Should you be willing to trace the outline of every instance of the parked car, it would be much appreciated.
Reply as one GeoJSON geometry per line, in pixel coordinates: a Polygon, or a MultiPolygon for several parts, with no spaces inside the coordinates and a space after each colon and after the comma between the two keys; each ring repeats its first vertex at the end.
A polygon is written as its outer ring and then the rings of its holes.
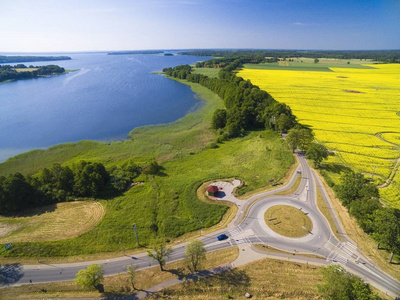
{"type": "Polygon", "coordinates": [[[218,236],[217,235],[217,240],[220,241],[227,239],[228,239],[228,236],[226,234],[222,234],[218,236]]]}

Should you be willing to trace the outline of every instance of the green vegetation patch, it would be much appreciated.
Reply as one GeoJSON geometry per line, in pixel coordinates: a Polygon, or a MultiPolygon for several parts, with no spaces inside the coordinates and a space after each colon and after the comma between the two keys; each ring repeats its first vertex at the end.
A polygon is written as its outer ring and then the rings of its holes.
{"type": "Polygon", "coordinates": [[[284,70],[307,71],[333,72],[330,68],[345,68],[368,69],[373,69],[372,67],[363,65],[364,64],[371,63],[371,61],[352,59],[347,60],[343,59],[326,59],[320,58],[317,64],[314,61],[314,59],[308,58],[294,58],[292,59],[287,59],[283,61],[267,63],[253,64],[254,63],[244,64],[243,68],[248,69],[275,70],[284,70]]]}
{"type": "Polygon", "coordinates": [[[196,190],[203,182],[224,178],[240,178],[245,181],[244,191],[250,191],[266,186],[268,178],[282,178],[295,160],[286,144],[277,133],[268,130],[252,132],[241,138],[233,139],[220,144],[215,148],[209,146],[215,139],[215,134],[210,128],[212,115],[216,108],[223,108],[222,101],[207,89],[196,84],[190,84],[194,91],[201,94],[202,99],[207,99],[199,110],[171,124],[144,127],[135,129],[130,135],[132,139],[121,142],[105,143],[85,141],[60,145],[44,150],[37,150],[17,156],[0,165],[0,173],[6,174],[18,171],[28,174],[34,173],[56,162],[69,166],[81,160],[102,162],[107,168],[132,160],[141,165],[153,160],[158,161],[164,168],[163,173],[157,176],[143,174],[134,181],[143,181],[143,184],[132,187],[120,196],[109,199],[100,200],[106,212],[101,222],[94,229],[75,238],[59,241],[31,243],[25,242],[15,243],[6,251],[2,251],[2,256],[29,256],[33,257],[66,256],[123,250],[137,247],[132,225],[136,222],[141,246],[148,245],[152,240],[161,236],[171,239],[203,227],[209,227],[219,222],[229,207],[201,202],[196,195],[196,190]]]}
{"type": "Polygon", "coordinates": [[[312,229],[312,223],[310,218],[303,212],[297,208],[291,206],[285,205],[277,205],[270,208],[266,211],[264,216],[266,224],[274,231],[279,234],[287,237],[296,238],[302,237],[307,235],[312,229]]]}
{"type": "Polygon", "coordinates": [[[220,68],[193,68],[192,71],[193,74],[201,74],[209,77],[210,78],[217,78],[220,70],[220,68]]]}

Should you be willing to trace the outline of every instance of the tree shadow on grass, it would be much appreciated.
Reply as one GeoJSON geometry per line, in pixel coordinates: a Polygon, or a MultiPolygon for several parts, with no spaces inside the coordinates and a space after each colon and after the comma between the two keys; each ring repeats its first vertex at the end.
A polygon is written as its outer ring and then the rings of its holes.
{"type": "Polygon", "coordinates": [[[341,164],[333,163],[323,163],[320,167],[321,170],[325,170],[325,171],[334,173],[339,174],[346,171],[350,171],[350,168],[341,164]]]}
{"type": "Polygon", "coordinates": [[[183,278],[187,276],[187,274],[183,271],[185,271],[184,268],[178,268],[176,269],[165,269],[164,271],[168,272],[175,275],[176,276],[181,280],[183,278]]]}
{"type": "Polygon", "coordinates": [[[0,216],[9,217],[27,217],[38,216],[49,212],[53,212],[56,210],[57,206],[57,204],[55,203],[53,204],[47,205],[33,208],[29,208],[20,212],[15,212],[11,213],[3,214],[0,216]]]}
{"type": "Polygon", "coordinates": [[[250,278],[245,271],[236,269],[230,269],[230,270],[217,274],[213,276],[218,281],[221,286],[221,289],[231,288],[236,289],[241,289],[248,288],[250,285],[250,278]]]}
{"type": "Polygon", "coordinates": [[[22,277],[23,276],[22,267],[20,264],[12,264],[8,265],[0,265],[0,286],[3,286],[13,284],[19,281],[22,277]]]}

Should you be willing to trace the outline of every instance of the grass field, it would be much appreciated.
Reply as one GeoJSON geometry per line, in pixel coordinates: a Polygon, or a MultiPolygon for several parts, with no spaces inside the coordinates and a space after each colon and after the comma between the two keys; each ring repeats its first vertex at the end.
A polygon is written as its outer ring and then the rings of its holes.
{"type": "Polygon", "coordinates": [[[31,174],[55,162],[70,165],[80,160],[98,161],[110,166],[132,159],[139,165],[155,159],[165,168],[161,176],[141,176],[137,181],[144,181],[143,185],[137,185],[116,198],[100,200],[105,209],[105,214],[102,220],[95,228],[75,238],[58,241],[30,243],[26,242],[15,242],[8,251],[3,251],[1,255],[11,257],[31,256],[43,257],[66,256],[118,251],[137,247],[132,228],[133,223],[137,224],[141,245],[149,245],[156,237],[165,236],[171,240],[185,233],[212,226],[220,221],[227,210],[226,206],[201,202],[197,197],[196,190],[204,182],[217,179],[230,178],[241,178],[246,183],[243,189],[245,193],[266,186],[268,178],[282,178],[295,160],[286,144],[276,133],[268,131],[253,132],[244,137],[224,142],[217,148],[210,148],[209,144],[215,140],[215,133],[209,128],[214,110],[223,106],[222,101],[207,89],[195,84],[191,84],[194,91],[202,95],[205,100],[201,109],[171,124],[136,128],[130,135],[132,139],[121,142],[105,143],[85,141],[73,144],[58,145],[47,150],[35,150],[10,159],[0,165],[0,175],[19,171],[25,174],[31,174]]]}
{"type": "Polygon", "coordinates": [[[381,195],[385,203],[390,206],[400,208],[400,180],[398,172],[398,161],[400,157],[400,104],[398,100],[400,95],[400,64],[387,64],[359,65],[354,68],[355,64],[351,63],[346,68],[326,63],[330,70],[329,72],[296,70],[297,69],[283,70],[279,66],[275,69],[253,69],[246,68],[240,71],[239,75],[266,90],[276,99],[289,105],[301,123],[312,127],[317,140],[323,143],[336,154],[330,157],[329,162],[340,164],[370,176],[374,173],[374,180],[386,188],[381,188],[381,195]]]}
{"type": "Polygon", "coordinates": [[[70,238],[78,236],[94,228],[102,219],[104,215],[104,208],[99,202],[89,201],[81,201],[77,202],[60,203],[39,208],[21,213],[16,216],[10,217],[4,217],[0,216],[0,243],[19,242],[32,242],[57,240],[70,238]]]}
{"type": "Polygon", "coordinates": [[[337,59],[321,58],[318,63],[314,63],[314,59],[310,58],[290,58],[294,61],[289,61],[289,57],[287,60],[273,63],[249,64],[244,64],[244,69],[267,70],[284,70],[307,71],[330,72],[335,72],[330,68],[347,68],[368,69],[372,69],[374,67],[363,65],[367,63],[372,63],[368,60],[361,60],[353,59],[347,60],[337,59]]]}
{"type": "Polygon", "coordinates": [[[294,207],[286,205],[277,205],[272,207],[271,207],[266,211],[264,216],[265,222],[267,226],[277,233],[284,236],[288,237],[297,238],[305,236],[312,230],[312,224],[311,220],[305,213],[294,207]]]}
{"type": "Polygon", "coordinates": [[[216,276],[204,279],[197,283],[190,283],[185,286],[180,285],[170,288],[149,298],[158,300],[157,296],[166,299],[192,299],[196,300],[205,299],[245,299],[244,294],[247,292],[251,294],[253,299],[321,299],[317,289],[317,285],[322,283],[322,278],[321,267],[287,261],[282,261],[270,259],[264,259],[233,270],[222,276],[216,276]]]}
{"type": "Polygon", "coordinates": [[[192,73],[195,74],[201,74],[207,76],[211,78],[217,78],[220,70],[219,68],[193,68],[192,73]]]}

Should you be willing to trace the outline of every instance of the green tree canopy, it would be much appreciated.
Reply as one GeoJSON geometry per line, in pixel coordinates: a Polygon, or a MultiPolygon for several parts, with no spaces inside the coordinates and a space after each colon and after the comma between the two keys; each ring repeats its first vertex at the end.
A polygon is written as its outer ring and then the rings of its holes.
{"type": "Polygon", "coordinates": [[[373,236],[374,238],[388,247],[388,250],[392,252],[389,263],[391,262],[394,253],[400,253],[400,210],[392,208],[379,208],[374,213],[374,231],[373,236]]]}
{"type": "Polygon", "coordinates": [[[101,163],[81,161],[73,166],[74,180],[74,191],[77,195],[85,197],[92,197],[99,196],[103,192],[105,187],[109,180],[109,175],[105,168],[101,163]]]}
{"type": "Polygon", "coordinates": [[[202,262],[205,261],[206,257],[206,250],[202,241],[198,240],[195,240],[187,244],[185,251],[185,259],[189,269],[192,272],[197,272],[201,266],[202,262]]]}
{"type": "Polygon", "coordinates": [[[288,131],[286,138],[286,139],[290,147],[293,151],[297,149],[298,148],[301,150],[306,150],[308,146],[313,140],[314,138],[312,133],[311,130],[304,128],[293,128],[288,131]]]}
{"type": "Polygon", "coordinates": [[[307,159],[309,159],[313,161],[315,167],[318,168],[320,167],[322,161],[328,157],[328,151],[326,147],[322,144],[316,143],[315,142],[310,144],[307,148],[306,155],[307,159]]]}
{"type": "Polygon", "coordinates": [[[347,272],[345,269],[340,266],[336,265],[330,265],[322,270],[324,283],[318,286],[318,289],[324,299],[331,300],[379,300],[380,298],[375,294],[373,294],[368,284],[364,283],[360,278],[347,272]]]}
{"type": "Polygon", "coordinates": [[[212,120],[212,128],[217,129],[223,128],[226,126],[227,118],[227,114],[225,109],[218,109],[214,112],[212,120]]]}
{"type": "Polygon", "coordinates": [[[154,260],[156,260],[159,264],[161,272],[162,270],[163,272],[163,267],[165,266],[167,258],[171,257],[172,252],[172,248],[168,247],[163,243],[158,243],[150,250],[148,250],[147,255],[154,260]]]}
{"type": "Polygon", "coordinates": [[[74,282],[84,288],[91,288],[89,287],[97,288],[99,284],[100,284],[104,277],[104,270],[103,270],[101,265],[97,264],[94,264],[90,265],[85,269],[80,270],[77,274],[75,279],[74,282]]]}
{"type": "Polygon", "coordinates": [[[342,201],[344,206],[349,207],[352,201],[373,198],[379,198],[379,191],[377,187],[366,179],[363,174],[350,171],[345,173],[341,178],[341,184],[336,188],[337,195],[342,201]]]}

